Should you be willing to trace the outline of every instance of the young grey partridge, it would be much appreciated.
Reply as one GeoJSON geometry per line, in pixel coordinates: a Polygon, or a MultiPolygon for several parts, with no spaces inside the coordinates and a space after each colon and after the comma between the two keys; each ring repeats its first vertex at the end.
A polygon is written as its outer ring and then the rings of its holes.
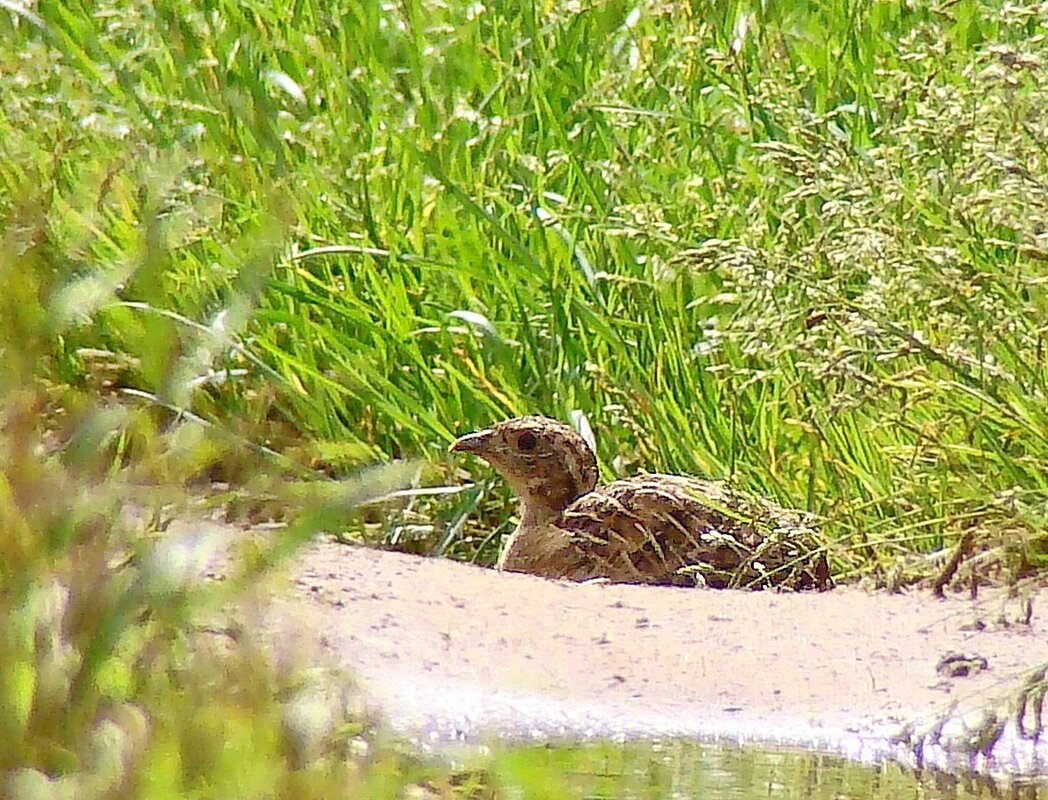
{"type": "Polygon", "coordinates": [[[596,458],[584,439],[569,426],[545,417],[529,416],[508,420],[455,440],[450,450],[471,453],[485,460],[500,473],[521,502],[520,522],[504,546],[497,568],[577,581],[600,578],[613,582],[743,588],[826,589],[832,587],[825,555],[815,531],[795,512],[728,488],[723,483],[682,476],[651,474],[616,481],[599,487],[596,458]]]}

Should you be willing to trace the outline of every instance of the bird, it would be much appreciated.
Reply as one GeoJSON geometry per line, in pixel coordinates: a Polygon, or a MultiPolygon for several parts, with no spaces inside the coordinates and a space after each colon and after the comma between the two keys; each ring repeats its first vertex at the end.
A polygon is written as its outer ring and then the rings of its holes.
{"type": "Polygon", "coordinates": [[[566,580],[740,589],[826,590],[833,587],[825,552],[817,532],[801,514],[715,481],[679,475],[643,474],[600,485],[595,453],[579,433],[562,422],[541,415],[512,418],[456,439],[449,450],[479,456],[498,472],[520,502],[519,524],[504,544],[496,568],[566,580]]]}

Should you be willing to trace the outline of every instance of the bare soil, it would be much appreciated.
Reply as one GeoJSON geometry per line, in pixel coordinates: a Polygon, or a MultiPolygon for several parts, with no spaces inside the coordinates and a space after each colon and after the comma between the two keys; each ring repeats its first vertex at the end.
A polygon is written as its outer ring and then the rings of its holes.
{"type": "Polygon", "coordinates": [[[977,600],[958,594],[939,601],[925,591],[900,594],[872,593],[846,587],[823,593],[773,593],[565,583],[457,563],[319,542],[297,556],[259,623],[283,654],[306,660],[333,660],[356,674],[368,698],[394,726],[425,741],[483,737],[681,735],[792,743],[862,751],[864,736],[956,707],[978,706],[1006,692],[1033,668],[1048,661],[1048,589],[1041,587],[1011,600],[1003,590],[984,591],[977,600]],[[976,658],[970,675],[947,677],[937,667],[950,652],[976,658]],[[1027,599],[1034,604],[1031,623],[1022,623],[1027,599]]]}

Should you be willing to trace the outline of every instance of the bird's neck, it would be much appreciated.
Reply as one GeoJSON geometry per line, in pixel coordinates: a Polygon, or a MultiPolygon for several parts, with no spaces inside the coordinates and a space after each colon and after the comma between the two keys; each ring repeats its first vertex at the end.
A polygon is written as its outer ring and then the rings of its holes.
{"type": "Polygon", "coordinates": [[[545,497],[537,498],[522,498],[520,504],[520,522],[516,531],[526,530],[533,530],[545,527],[556,521],[571,502],[550,502],[550,498],[545,497]]]}
{"type": "Polygon", "coordinates": [[[566,471],[561,474],[547,474],[512,482],[511,485],[520,500],[520,522],[504,546],[498,565],[499,569],[527,572],[552,576],[560,574],[558,565],[571,541],[571,535],[557,525],[562,514],[575,500],[594,489],[593,481],[578,478],[566,471]]]}
{"type": "Polygon", "coordinates": [[[520,501],[521,513],[521,521],[519,529],[528,529],[537,528],[553,521],[580,497],[592,491],[595,487],[595,481],[577,475],[572,471],[566,470],[551,470],[543,474],[526,476],[509,482],[520,501]]]}

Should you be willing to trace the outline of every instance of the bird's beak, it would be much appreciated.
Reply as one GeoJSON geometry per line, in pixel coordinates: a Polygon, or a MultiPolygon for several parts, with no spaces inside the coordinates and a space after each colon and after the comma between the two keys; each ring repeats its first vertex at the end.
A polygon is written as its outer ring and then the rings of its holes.
{"type": "Polygon", "coordinates": [[[487,429],[468,434],[457,439],[452,443],[449,449],[453,452],[462,452],[478,454],[483,454],[489,447],[493,439],[494,431],[490,429],[487,429]]]}

